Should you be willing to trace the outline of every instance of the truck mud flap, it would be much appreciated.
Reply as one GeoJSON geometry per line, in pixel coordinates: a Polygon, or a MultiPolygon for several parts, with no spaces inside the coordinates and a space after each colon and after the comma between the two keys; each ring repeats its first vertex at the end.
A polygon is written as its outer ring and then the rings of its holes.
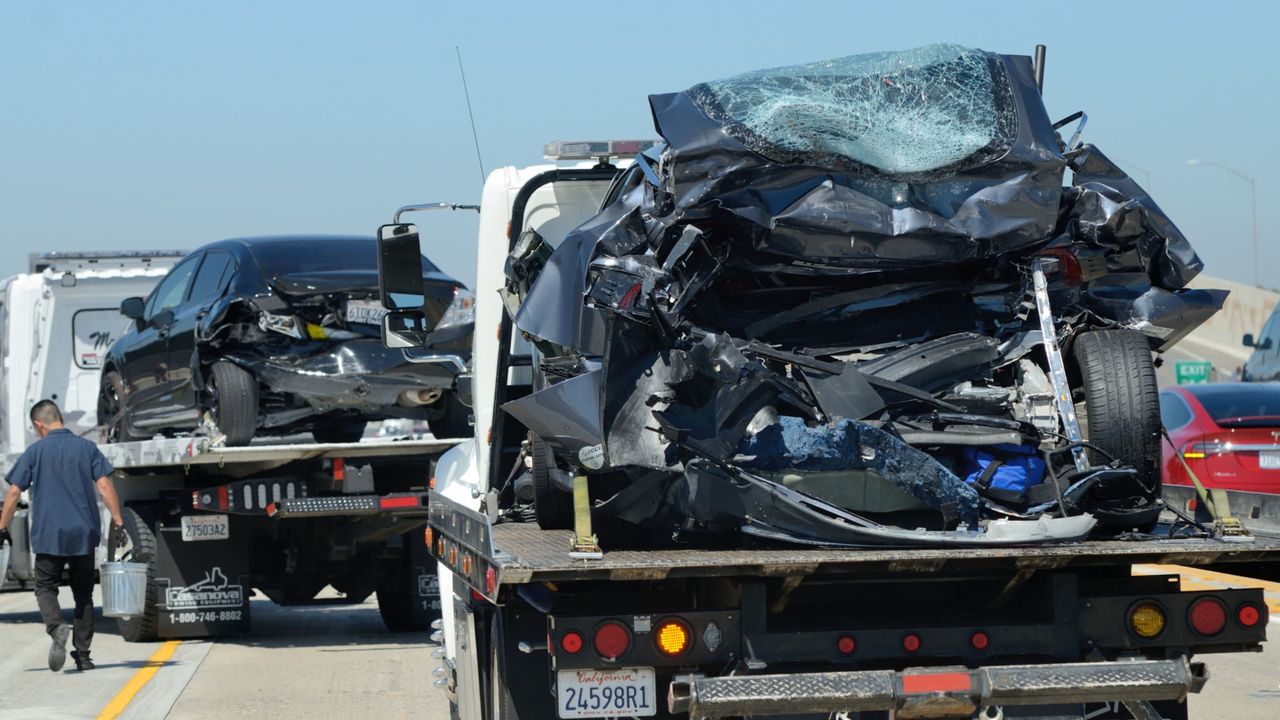
{"type": "Polygon", "coordinates": [[[1201,687],[1206,677],[1202,664],[1191,665],[1184,659],[999,666],[975,669],[931,669],[927,671],[861,671],[709,678],[692,676],[677,677],[670,686],[668,702],[671,713],[688,713],[692,719],[884,710],[894,710],[902,717],[967,717],[986,706],[1119,701],[1123,702],[1180,700],[1201,687]]]}

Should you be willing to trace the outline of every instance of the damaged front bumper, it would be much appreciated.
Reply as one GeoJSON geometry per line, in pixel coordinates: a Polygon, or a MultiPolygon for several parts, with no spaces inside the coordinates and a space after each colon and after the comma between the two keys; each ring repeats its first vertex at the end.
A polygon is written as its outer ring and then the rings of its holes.
{"type": "Polygon", "coordinates": [[[682,676],[675,679],[669,687],[668,706],[671,714],[687,713],[691,719],[818,714],[893,710],[899,718],[970,717],[984,707],[1042,705],[1063,703],[1181,701],[1190,692],[1198,692],[1208,678],[1204,666],[1179,659],[998,666],[973,669],[884,670],[719,677],[682,676]]]}
{"type": "Polygon", "coordinates": [[[402,417],[425,417],[425,407],[436,403],[444,393],[456,390],[457,378],[466,371],[465,361],[459,355],[434,355],[429,362],[409,362],[401,351],[387,348],[377,339],[357,339],[317,347],[298,346],[296,355],[255,356],[244,352],[229,353],[225,357],[250,371],[269,392],[296,398],[302,406],[267,414],[268,427],[295,422],[299,415],[320,414],[337,411],[356,411],[371,418],[402,417]]]}

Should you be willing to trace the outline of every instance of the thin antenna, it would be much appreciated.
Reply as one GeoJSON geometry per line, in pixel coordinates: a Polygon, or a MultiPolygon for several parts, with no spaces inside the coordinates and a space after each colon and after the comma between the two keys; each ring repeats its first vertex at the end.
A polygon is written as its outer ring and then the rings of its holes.
{"type": "Polygon", "coordinates": [[[455,46],[459,67],[460,74],[463,86],[473,137],[482,183],[486,180],[486,175],[480,149],[468,88],[459,47],[455,46]]]}

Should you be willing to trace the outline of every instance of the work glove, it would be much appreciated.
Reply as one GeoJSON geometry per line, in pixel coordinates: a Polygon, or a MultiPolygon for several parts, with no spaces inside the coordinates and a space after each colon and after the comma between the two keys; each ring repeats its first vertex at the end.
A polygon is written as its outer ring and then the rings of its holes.
{"type": "Polygon", "coordinates": [[[10,533],[7,529],[0,529],[0,547],[7,543],[12,545],[12,537],[10,533]]]}

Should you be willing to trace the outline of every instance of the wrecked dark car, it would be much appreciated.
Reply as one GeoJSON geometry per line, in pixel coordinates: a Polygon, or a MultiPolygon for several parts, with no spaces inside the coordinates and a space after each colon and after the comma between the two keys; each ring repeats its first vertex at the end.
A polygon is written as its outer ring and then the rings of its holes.
{"type": "Polygon", "coordinates": [[[1151,531],[1161,511],[1160,420],[1153,358],[1221,308],[1226,292],[1185,288],[1203,266],[1185,238],[1143,189],[1096,147],[1081,143],[1082,112],[1052,123],[1041,100],[1040,76],[1031,58],[939,45],[755,72],[649,98],[656,129],[663,139],[619,174],[600,211],[553,249],[531,230],[513,247],[503,296],[514,324],[536,347],[533,393],[503,406],[532,433],[526,450],[537,519],[545,528],[569,526],[572,477],[587,476],[600,537],[687,542],[757,542],[826,545],[1005,545],[1078,540],[1094,535],[1151,531]]]}
{"type": "Polygon", "coordinates": [[[292,236],[225,240],[200,247],[172,269],[147,299],[128,298],[120,310],[136,324],[111,347],[103,367],[98,417],[112,443],[204,429],[224,437],[227,445],[242,445],[259,435],[286,435],[309,430],[319,442],[352,442],[361,439],[368,421],[390,418],[426,419],[436,437],[458,437],[469,433],[469,410],[456,396],[456,378],[466,369],[474,320],[472,293],[422,257],[425,296],[423,310],[434,331],[424,356],[412,358],[382,345],[379,323],[387,311],[379,302],[376,241],[372,238],[336,236],[292,236]]]}

